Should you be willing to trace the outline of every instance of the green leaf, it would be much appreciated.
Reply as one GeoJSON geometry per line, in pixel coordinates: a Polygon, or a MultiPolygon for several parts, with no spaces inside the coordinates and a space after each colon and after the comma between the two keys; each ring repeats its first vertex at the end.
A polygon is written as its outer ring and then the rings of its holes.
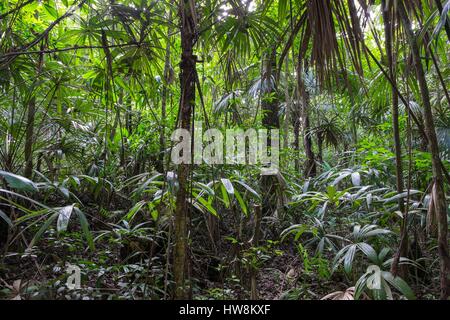
{"type": "Polygon", "coordinates": [[[52,18],[57,19],[58,17],[58,13],[56,9],[50,5],[48,4],[44,4],[44,8],[45,10],[52,18]]]}
{"type": "Polygon", "coordinates": [[[259,200],[261,199],[261,197],[258,192],[257,192],[247,184],[242,181],[236,180],[238,181],[234,181],[244,187],[245,189],[251,193],[259,200]]]}
{"type": "Polygon", "coordinates": [[[58,217],[59,213],[60,212],[55,212],[50,216],[36,233],[31,241],[29,245],[29,247],[33,247],[39,240],[44,233],[50,226],[57,217],[58,217]]]}
{"type": "Polygon", "coordinates": [[[415,300],[416,298],[415,294],[414,293],[407,283],[401,278],[397,276],[398,277],[394,277],[390,272],[383,271],[382,274],[383,278],[399,291],[409,300],[415,300]]]}
{"type": "Polygon", "coordinates": [[[8,172],[2,171],[0,169],[0,176],[2,176],[7,182],[10,187],[17,190],[31,192],[37,192],[38,190],[36,184],[32,181],[25,177],[8,172]]]}
{"type": "Polygon", "coordinates": [[[376,252],[373,247],[366,243],[358,243],[357,245],[360,250],[375,264],[378,264],[378,256],[376,252]]]}
{"type": "Polygon", "coordinates": [[[125,218],[128,221],[132,220],[138,211],[140,211],[147,202],[148,201],[142,200],[138,202],[130,209],[125,218]]]}
{"type": "Polygon", "coordinates": [[[352,266],[354,258],[356,251],[356,245],[352,245],[348,248],[347,252],[344,257],[344,269],[347,274],[350,274],[352,269],[352,266]]]}
{"type": "Polygon", "coordinates": [[[207,201],[202,197],[197,197],[196,199],[201,205],[202,206],[207,209],[207,211],[214,215],[214,216],[218,217],[218,215],[217,211],[213,208],[211,203],[207,201]]]}
{"type": "Polygon", "coordinates": [[[450,2],[447,2],[443,7],[442,13],[440,17],[439,21],[434,31],[433,30],[432,38],[437,37],[447,22],[449,21],[448,14],[450,10],[450,2]]]}
{"type": "Polygon", "coordinates": [[[1,218],[11,227],[13,227],[12,221],[10,219],[1,209],[0,211],[0,218],[1,218]]]}
{"type": "Polygon", "coordinates": [[[241,209],[245,216],[247,216],[248,215],[248,211],[247,206],[240,193],[236,190],[235,191],[235,196],[239,204],[241,209]]]}
{"type": "MultiPolygon", "coordinates": [[[[400,199],[406,198],[408,196],[408,192],[406,191],[404,192],[403,192],[394,196],[384,200],[385,205],[387,203],[388,203],[396,201],[400,199]]],[[[421,192],[417,190],[410,190],[409,196],[410,194],[410,196],[414,195],[422,193],[421,192]]]]}
{"type": "Polygon", "coordinates": [[[197,184],[203,192],[204,191],[208,194],[212,196],[216,195],[215,194],[214,190],[208,185],[205,184],[200,182],[196,182],[196,186],[197,184]]]}
{"type": "Polygon", "coordinates": [[[226,190],[228,194],[233,195],[234,193],[234,187],[229,179],[223,178],[222,177],[221,181],[226,190]]]}
{"type": "Polygon", "coordinates": [[[151,213],[152,219],[155,221],[157,221],[159,216],[159,212],[156,210],[152,210],[151,213]]]}
{"type": "Polygon", "coordinates": [[[367,279],[369,275],[369,273],[366,273],[360,277],[357,282],[355,286],[355,292],[354,296],[355,300],[358,300],[359,298],[365,290],[366,288],[367,279]]]}
{"type": "Polygon", "coordinates": [[[287,13],[287,9],[288,5],[287,6],[288,1],[286,0],[279,0],[278,5],[278,18],[281,22],[286,17],[287,13]]]}
{"type": "Polygon", "coordinates": [[[229,208],[230,206],[230,199],[227,191],[223,184],[219,186],[220,187],[222,195],[222,201],[223,201],[226,208],[229,208]]]}
{"type": "Polygon", "coordinates": [[[59,185],[58,189],[63,196],[67,199],[71,198],[70,197],[70,192],[66,187],[60,186],[59,185]]]}
{"type": "Polygon", "coordinates": [[[337,191],[334,185],[331,185],[327,186],[327,194],[330,199],[333,199],[335,196],[337,191]]]}
{"type": "Polygon", "coordinates": [[[80,222],[81,228],[86,239],[89,247],[90,248],[92,252],[93,251],[95,250],[92,234],[89,229],[89,224],[84,213],[79,209],[76,207],[74,207],[75,211],[78,216],[80,222]]]}
{"type": "Polygon", "coordinates": [[[351,175],[351,172],[343,172],[341,173],[340,173],[338,177],[333,181],[332,185],[334,186],[336,185],[344,179],[350,175],[351,175]]]}

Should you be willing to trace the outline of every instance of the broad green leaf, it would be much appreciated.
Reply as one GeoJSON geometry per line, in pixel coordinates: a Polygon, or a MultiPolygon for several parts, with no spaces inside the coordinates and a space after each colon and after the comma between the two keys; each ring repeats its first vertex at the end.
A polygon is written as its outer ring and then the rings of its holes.
{"type": "Polygon", "coordinates": [[[32,181],[25,177],[8,172],[2,171],[0,169],[0,176],[2,176],[7,182],[10,187],[17,190],[22,191],[33,192],[37,192],[38,190],[36,184],[32,181]]]}
{"type": "Polygon", "coordinates": [[[44,8],[45,10],[52,18],[57,19],[58,17],[58,13],[56,9],[52,6],[49,4],[44,4],[44,8]]]}
{"type": "Polygon", "coordinates": [[[230,180],[225,178],[222,178],[221,181],[226,190],[228,194],[233,195],[234,193],[234,187],[230,180]]]}
{"type": "Polygon", "coordinates": [[[130,209],[125,218],[128,221],[132,220],[138,211],[139,211],[148,203],[146,202],[148,201],[142,200],[138,202],[130,209]]]}
{"type": "Polygon", "coordinates": [[[44,233],[50,226],[53,222],[59,215],[59,212],[56,212],[50,215],[50,216],[36,233],[31,241],[29,245],[30,248],[34,246],[40,239],[41,237],[44,233]]]}
{"type": "Polygon", "coordinates": [[[350,274],[352,270],[352,266],[354,258],[356,251],[356,245],[351,245],[348,249],[344,257],[344,269],[347,274],[350,274]]]}
{"type": "Polygon", "coordinates": [[[11,227],[13,227],[12,221],[10,219],[1,209],[0,211],[0,218],[1,218],[11,227]]]}
{"type": "Polygon", "coordinates": [[[92,234],[89,229],[89,224],[84,213],[79,209],[76,207],[73,208],[78,216],[80,222],[81,228],[86,239],[89,247],[93,252],[95,250],[94,241],[93,243],[93,238],[92,234]]]}
{"type": "Polygon", "coordinates": [[[378,261],[378,256],[374,248],[368,244],[366,243],[358,243],[357,245],[360,250],[375,264],[376,264],[380,261],[378,261]]]}
{"type": "Polygon", "coordinates": [[[246,216],[248,215],[248,211],[247,206],[240,193],[236,190],[235,191],[235,196],[240,206],[242,211],[246,216]]]}
{"type": "Polygon", "coordinates": [[[383,271],[382,274],[383,278],[399,291],[409,300],[415,300],[416,298],[415,294],[414,293],[407,283],[401,278],[397,276],[398,277],[394,277],[390,272],[383,271]]]}
{"type": "Polygon", "coordinates": [[[254,195],[257,199],[261,199],[261,197],[259,193],[257,192],[247,184],[245,182],[238,180],[234,181],[242,186],[248,191],[254,195]]]}

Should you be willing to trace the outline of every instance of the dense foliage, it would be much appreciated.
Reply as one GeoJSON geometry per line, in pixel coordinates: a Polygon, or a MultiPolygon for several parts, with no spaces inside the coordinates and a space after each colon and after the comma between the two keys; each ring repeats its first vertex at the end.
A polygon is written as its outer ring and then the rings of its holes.
{"type": "Polygon", "coordinates": [[[163,299],[182,298],[205,299],[447,299],[450,295],[450,261],[448,241],[450,146],[450,0],[75,0],[0,0],[0,297],[4,299],[163,299]],[[261,175],[261,165],[173,164],[171,133],[178,128],[193,130],[200,123],[206,128],[280,129],[280,169],[271,175],[261,175]],[[68,266],[81,269],[81,288],[68,288],[68,266]]]}

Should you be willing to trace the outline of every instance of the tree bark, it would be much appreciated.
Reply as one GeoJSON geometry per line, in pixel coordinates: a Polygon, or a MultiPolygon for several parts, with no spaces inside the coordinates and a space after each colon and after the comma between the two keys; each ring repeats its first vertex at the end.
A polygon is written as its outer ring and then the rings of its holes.
{"type": "MultiPolygon", "coordinates": [[[[25,142],[24,151],[25,159],[25,163],[24,176],[31,179],[32,175],[33,167],[33,155],[34,133],[34,129],[36,109],[36,100],[33,92],[30,92],[31,96],[28,103],[27,116],[27,121],[25,142]]],[[[36,69],[38,77],[41,72],[43,64],[44,53],[40,53],[38,63],[36,69]]],[[[40,48],[41,52],[45,49],[45,45],[46,39],[43,39],[40,48]]]]}
{"type": "MultiPolygon", "coordinates": [[[[252,238],[251,243],[253,247],[257,247],[259,244],[260,237],[261,233],[261,228],[260,230],[262,216],[261,215],[261,208],[259,205],[255,206],[255,216],[254,233],[252,238]]],[[[257,278],[257,271],[255,268],[251,267],[251,288],[250,293],[251,291],[251,295],[250,299],[252,300],[256,300],[258,299],[257,278]]]]}
{"type": "MultiPolygon", "coordinates": [[[[156,169],[160,172],[164,172],[166,141],[165,134],[167,110],[168,87],[171,81],[171,49],[170,36],[172,32],[172,28],[170,23],[167,30],[167,40],[165,56],[164,73],[164,77],[162,86],[161,109],[161,122],[160,135],[159,139],[160,147],[158,161],[156,169]]],[[[172,12],[169,8],[168,19],[170,22],[172,19],[172,12]]]]}
{"type": "Polygon", "coordinates": [[[33,95],[28,103],[27,116],[26,136],[24,149],[25,159],[25,165],[24,176],[31,179],[32,175],[33,165],[33,155],[34,133],[34,126],[36,109],[35,98],[33,95]]]}
{"type": "Polygon", "coordinates": [[[436,190],[435,205],[436,214],[438,222],[438,250],[440,258],[440,273],[441,299],[445,300],[449,297],[450,291],[450,259],[448,251],[448,247],[447,232],[448,228],[447,215],[447,208],[444,190],[444,183],[443,176],[439,154],[439,148],[433,118],[429,89],[426,80],[424,69],[421,61],[419,48],[416,37],[413,31],[412,26],[403,2],[398,3],[398,11],[402,21],[411,49],[416,75],[420,90],[424,109],[423,113],[425,125],[425,130],[428,137],[429,150],[432,156],[432,169],[434,178],[434,182],[436,190]]]}
{"type": "Polygon", "coordinates": [[[290,58],[286,57],[285,62],[285,112],[285,116],[283,124],[283,132],[284,136],[283,143],[283,148],[284,150],[288,150],[289,146],[289,134],[290,114],[292,102],[289,92],[289,79],[290,81],[289,73],[290,75],[289,68],[289,59],[290,58]]]}
{"type": "Polygon", "coordinates": [[[262,79],[263,93],[262,105],[263,117],[262,122],[264,127],[268,129],[279,128],[280,126],[278,114],[278,99],[276,95],[275,70],[276,72],[276,52],[274,49],[272,52],[267,54],[263,62],[263,72],[262,79]]]}
{"type": "MultiPolygon", "coordinates": [[[[192,14],[195,10],[194,0],[181,0],[179,4],[179,16],[181,24],[181,46],[182,50],[180,67],[181,71],[180,78],[181,93],[180,108],[180,127],[187,130],[191,130],[191,117],[195,103],[195,85],[196,57],[193,53],[193,48],[195,40],[196,25],[195,20],[192,14]]],[[[190,164],[180,164],[178,168],[178,177],[179,187],[176,198],[176,205],[174,226],[175,232],[174,264],[173,270],[175,285],[174,299],[187,299],[189,296],[189,277],[187,273],[188,261],[187,262],[188,238],[188,180],[190,172],[190,164]]]]}
{"type": "MultiPolygon", "coordinates": [[[[278,114],[278,99],[276,89],[276,81],[275,77],[276,63],[276,50],[272,49],[265,57],[263,61],[262,88],[262,100],[261,107],[263,114],[262,124],[267,130],[280,128],[280,124],[278,114]]],[[[276,186],[272,176],[264,175],[262,177],[262,190],[264,195],[262,205],[262,216],[268,216],[276,210],[276,201],[273,200],[276,186]]],[[[271,138],[268,136],[268,145],[271,145],[271,138]]]]}
{"type": "MultiPolygon", "coordinates": [[[[400,139],[399,116],[399,98],[396,91],[397,83],[395,72],[395,62],[393,48],[393,17],[391,7],[387,5],[386,0],[382,0],[382,10],[384,25],[385,39],[386,53],[388,58],[389,72],[391,78],[393,82],[391,85],[392,95],[392,121],[394,141],[394,146],[396,162],[396,181],[397,191],[400,195],[404,190],[401,144],[400,139]]],[[[407,219],[403,199],[398,200],[399,211],[405,215],[400,224],[400,243],[392,264],[391,269],[392,274],[397,275],[398,272],[403,279],[406,275],[407,268],[402,267],[399,269],[399,262],[401,257],[406,257],[407,255],[408,244],[407,219]]]]}
{"type": "Polygon", "coordinates": [[[295,169],[298,173],[300,170],[299,152],[300,148],[300,123],[301,125],[300,118],[300,106],[297,102],[296,106],[296,110],[293,113],[293,127],[294,139],[293,148],[295,152],[295,169]]]}

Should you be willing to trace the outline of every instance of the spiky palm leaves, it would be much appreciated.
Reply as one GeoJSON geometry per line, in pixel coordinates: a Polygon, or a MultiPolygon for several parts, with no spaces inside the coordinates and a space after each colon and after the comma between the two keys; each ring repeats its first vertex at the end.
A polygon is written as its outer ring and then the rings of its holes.
{"type": "MultiPolygon", "coordinates": [[[[340,70],[344,70],[349,66],[347,62],[351,62],[351,66],[358,72],[362,72],[363,33],[361,27],[360,14],[363,9],[359,9],[353,0],[344,1],[334,0],[309,0],[302,1],[298,7],[294,8],[296,13],[296,24],[291,28],[290,36],[293,40],[296,35],[299,39],[299,59],[304,63],[311,64],[315,69],[318,79],[322,84],[337,77],[341,74],[340,70]]],[[[282,54],[286,54],[289,49],[295,42],[289,40],[282,54]]]]}

